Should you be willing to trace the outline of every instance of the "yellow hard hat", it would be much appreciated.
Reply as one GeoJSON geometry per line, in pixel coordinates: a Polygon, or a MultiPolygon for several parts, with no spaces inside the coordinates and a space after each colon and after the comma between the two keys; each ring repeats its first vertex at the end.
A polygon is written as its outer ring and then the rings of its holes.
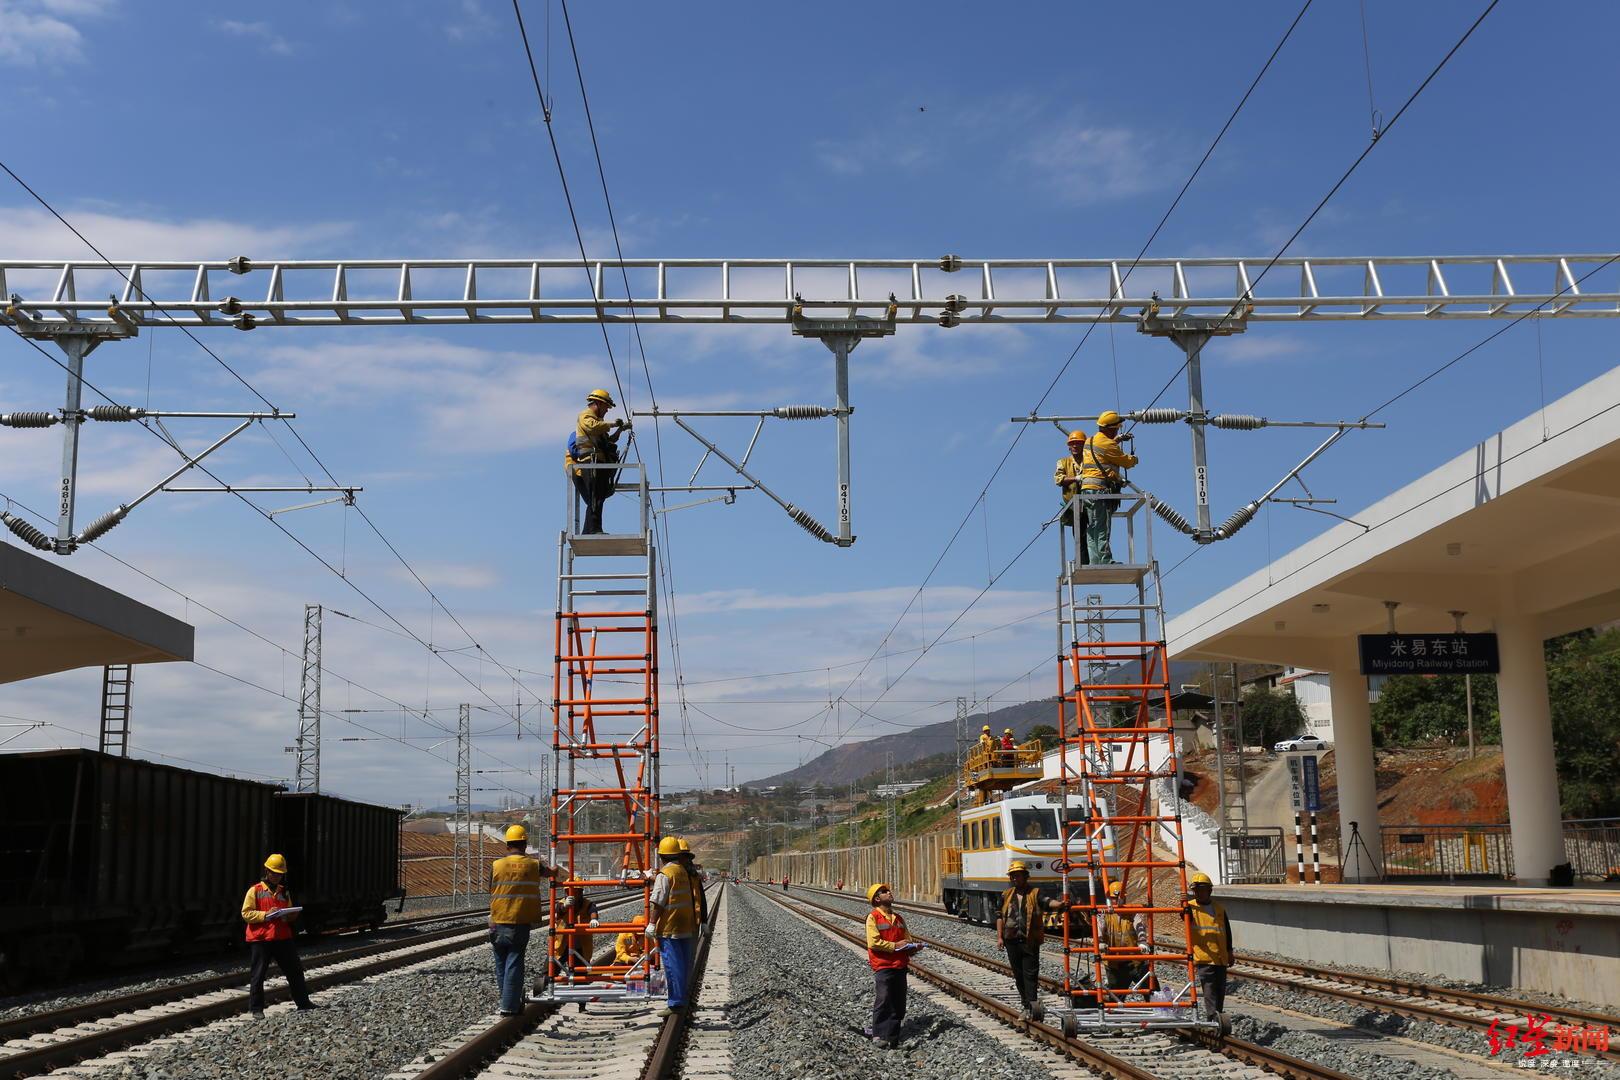
{"type": "Polygon", "coordinates": [[[1194,886],[1202,884],[1212,886],[1213,882],[1209,875],[1201,871],[1192,874],[1189,879],[1190,884],[1194,886]]]}
{"type": "Polygon", "coordinates": [[[1070,444],[1079,443],[1083,443],[1087,441],[1087,434],[1082,430],[1075,430],[1068,435],[1067,442],[1070,444]]]}
{"type": "Polygon", "coordinates": [[[608,390],[602,388],[598,388],[593,390],[587,395],[586,402],[596,401],[600,401],[612,407],[617,406],[608,390]]]}
{"type": "Polygon", "coordinates": [[[1027,865],[1022,860],[1016,860],[1011,862],[1008,868],[1008,875],[1018,872],[1023,872],[1028,873],[1029,869],[1027,865]]]}
{"type": "Polygon", "coordinates": [[[661,856],[673,856],[679,854],[681,850],[681,843],[679,839],[673,836],[666,836],[660,840],[657,853],[661,856]]]}
{"type": "Polygon", "coordinates": [[[684,853],[690,853],[692,849],[687,841],[682,838],[676,838],[679,852],[684,853]]]}
{"type": "Polygon", "coordinates": [[[1004,734],[1013,734],[1013,729],[1009,727],[1004,729],[1004,734]]]}
{"type": "Polygon", "coordinates": [[[981,728],[983,732],[989,732],[992,730],[990,725],[985,725],[981,728]]]}
{"type": "Polygon", "coordinates": [[[1110,883],[1108,887],[1108,895],[1111,897],[1117,897],[1123,892],[1123,883],[1117,880],[1110,883]]]}
{"type": "Polygon", "coordinates": [[[1098,417],[1098,423],[1099,427],[1108,427],[1120,425],[1121,420],[1120,416],[1115,410],[1107,410],[1098,417]]]}
{"type": "Polygon", "coordinates": [[[287,871],[286,859],[280,854],[270,854],[263,865],[266,870],[276,873],[285,874],[287,871]]]}
{"type": "Polygon", "coordinates": [[[504,835],[504,840],[509,843],[522,841],[526,842],[528,838],[526,828],[520,824],[514,824],[506,829],[504,835]]]}
{"type": "Polygon", "coordinates": [[[874,901],[878,892],[891,888],[888,883],[879,882],[871,884],[866,893],[869,902],[874,901]]]}

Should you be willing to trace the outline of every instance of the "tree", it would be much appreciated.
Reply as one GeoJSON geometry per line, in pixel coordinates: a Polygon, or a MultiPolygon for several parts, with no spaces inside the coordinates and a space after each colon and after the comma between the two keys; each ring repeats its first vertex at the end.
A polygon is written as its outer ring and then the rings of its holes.
{"type": "Polygon", "coordinates": [[[1548,642],[1548,684],[1562,808],[1566,817],[1579,818],[1620,815],[1620,788],[1614,780],[1620,772],[1620,638],[1620,632],[1610,631],[1600,635],[1585,632],[1548,642]]]}
{"type": "Polygon", "coordinates": [[[1045,750],[1057,745],[1060,737],[1058,732],[1053,726],[1043,724],[1034,726],[1028,731],[1027,739],[1039,739],[1042,749],[1045,750]]]}
{"type": "MultiPolygon", "coordinates": [[[[1379,746],[1398,746],[1426,744],[1441,740],[1455,745],[1466,741],[1467,713],[1465,677],[1456,675],[1423,676],[1405,675],[1391,677],[1383,685],[1371,710],[1375,741],[1379,746]]],[[[1494,676],[1480,675],[1472,678],[1476,743],[1496,743],[1500,737],[1500,722],[1494,676]]]]}
{"type": "Polygon", "coordinates": [[[1269,747],[1279,740],[1297,735],[1305,729],[1306,720],[1295,696],[1289,691],[1277,691],[1253,685],[1244,693],[1241,704],[1243,732],[1247,741],[1256,742],[1265,747],[1269,747]]]}

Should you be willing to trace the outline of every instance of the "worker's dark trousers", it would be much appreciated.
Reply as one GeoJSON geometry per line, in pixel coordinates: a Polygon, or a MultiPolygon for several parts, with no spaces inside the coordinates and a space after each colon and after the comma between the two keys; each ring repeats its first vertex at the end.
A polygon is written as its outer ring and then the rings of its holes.
{"type": "Polygon", "coordinates": [[[1227,969],[1226,965],[1204,964],[1196,964],[1196,974],[1202,1010],[1206,1017],[1211,1018],[1218,1012],[1223,1012],[1227,981],[1227,969]]]}
{"type": "Polygon", "coordinates": [[[264,982],[273,959],[288,984],[293,999],[298,1006],[308,1008],[311,1004],[306,987],[303,969],[297,954],[295,942],[291,940],[250,942],[250,973],[249,1006],[251,1012],[263,1012],[265,1005],[264,982]]]}
{"type": "Polygon", "coordinates": [[[906,1008],[907,982],[907,970],[903,968],[874,970],[875,990],[872,1027],[873,1038],[894,1042],[899,1039],[906,1008]]]}
{"type": "Polygon", "coordinates": [[[1021,1001],[1026,1009],[1032,1008],[1037,1001],[1039,966],[1039,943],[1031,943],[1023,939],[1008,939],[1005,944],[1006,954],[1021,1001]]]}
{"type": "Polygon", "coordinates": [[[592,469],[573,473],[574,486],[585,506],[585,515],[580,530],[580,534],[598,534],[603,532],[603,505],[611,493],[608,489],[611,475],[609,471],[592,469]]]}

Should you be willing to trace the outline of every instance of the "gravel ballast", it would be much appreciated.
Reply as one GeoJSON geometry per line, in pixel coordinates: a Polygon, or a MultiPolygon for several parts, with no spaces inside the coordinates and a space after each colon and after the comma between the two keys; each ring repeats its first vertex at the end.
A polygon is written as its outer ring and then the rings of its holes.
{"type": "Polygon", "coordinates": [[[870,1022],[873,990],[872,973],[863,956],[827,937],[823,932],[744,887],[729,893],[730,915],[732,1056],[736,1076],[882,1080],[903,1074],[908,1080],[959,1080],[963,1077],[1044,1080],[1050,1076],[1033,1055],[1019,1055],[967,1027],[923,998],[920,980],[913,979],[900,1050],[888,1051],[863,1036],[860,1030],[870,1022]]]}
{"type": "MultiPolygon", "coordinates": [[[[1411,1020],[1311,994],[1290,991],[1233,976],[1226,1001],[1239,1037],[1332,1067],[1349,1074],[1374,1080],[1443,1080],[1450,1075],[1394,1056],[1336,1043],[1316,1035],[1291,1031],[1282,1025],[1238,1016],[1244,999],[1317,1016],[1381,1035],[1396,1035],[1471,1054],[1486,1054],[1485,1035],[1429,1022],[1411,1020]]],[[[914,933],[1005,963],[1005,957],[996,946],[992,930],[945,916],[934,916],[901,909],[914,933]]],[[[855,898],[805,891],[806,897],[855,914],[864,914],[868,906],[855,898]]],[[[1062,978],[1062,959],[1059,947],[1050,942],[1042,954],[1042,972],[1055,978],[1062,978]]],[[[1495,1061],[1516,1062],[1517,1053],[1505,1050],[1495,1061]]]]}
{"type": "MultiPolygon", "coordinates": [[[[100,1075],[138,1080],[227,1080],[251,1076],[273,1076],[280,1080],[366,1080],[386,1074],[465,1028],[472,1018],[498,1010],[492,952],[486,945],[421,967],[313,995],[319,1009],[304,1013],[287,1006],[272,1006],[261,1021],[245,1018],[189,1034],[181,1041],[106,1069],[100,1075]]],[[[529,959],[535,962],[544,954],[531,943],[529,959]]]]}

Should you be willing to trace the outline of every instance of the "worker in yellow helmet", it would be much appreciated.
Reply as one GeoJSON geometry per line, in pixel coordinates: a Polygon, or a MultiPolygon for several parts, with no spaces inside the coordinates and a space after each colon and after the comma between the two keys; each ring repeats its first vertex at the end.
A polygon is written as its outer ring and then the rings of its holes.
{"type": "Polygon", "coordinates": [[[609,391],[598,388],[587,395],[585,408],[580,412],[565,455],[565,468],[585,506],[585,517],[579,531],[582,535],[603,533],[602,513],[604,501],[614,493],[617,470],[596,467],[580,468],[575,466],[614,465],[620,460],[618,440],[623,431],[631,427],[630,422],[621,419],[608,423],[606,413],[616,405],[609,391]]]}
{"type": "Polygon", "coordinates": [[[1186,906],[1189,920],[1188,940],[1194,963],[1202,1011],[1206,1018],[1220,1020],[1225,1027],[1224,1006],[1228,967],[1232,961],[1233,942],[1230,924],[1224,908],[1212,900],[1213,882],[1207,873],[1195,872],[1191,877],[1191,898],[1186,906]]]}
{"type": "Polygon", "coordinates": [[[1031,887],[1028,867],[1022,860],[1015,860],[1009,865],[1008,876],[1010,887],[1003,891],[996,921],[998,940],[1006,952],[1022,1005],[1020,1020],[1041,1019],[1042,1011],[1039,1000],[1039,954],[1044,935],[1044,912],[1061,911],[1067,906],[1059,899],[1043,899],[1037,889],[1031,887]]]}
{"type": "Polygon", "coordinates": [[[638,915],[631,922],[637,929],[629,932],[620,933],[615,940],[615,963],[621,965],[634,965],[646,953],[645,935],[644,931],[647,924],[646,916],[638,915]]]}
{"type": "Polygon", "coordinates": [[[508,854],[494,862],[491,867],[489,932],[500,990],[500,1011],[503,1016],[516,1016],[522,1011],[524,995],[525,955],[532,927],[543,920],[542,879],[554,876],[555,870],[536,857],[528,855],[528,836],[524,825],[512,825],[505,831],[504,838],[508,854]]]}
{"type": "Polygon", "coordinates": [[[992,733],[992,728],[988,725],[984,725],[981,730],[981,734],[978,741],[978,746],[980,751],[987,755],[992,755],[996,748],[996,741],[992,733]]]}
{"type": "Polygon", "coordinates": [[[678,857],[682,865],[698,885],[696,893],[699,927],[708,922],[708,913],[706,905],[706,897],[702,888],[702,876],[695,861],[695,855],[685,838],[677,838],[679,853],[678,857]]]}
{"type": "Polygon", "coordinates": [[[868,887],[867,898],[873,909],[865,922],[869,965],[873,971],[875,988],[872,1024],[862,1032],[874,1041],[894,1049],[898,1048],[906,1008],[907,971],[912,954],[924,946],[910,934],[903,916],[894,910],[892,889],[888,883],[878,882],[868,887]]]}
{"type": "MultiPolygon", "coordinates": [[[[1121,469],[1135,467],[1138,463],[1138,457],[1121,450],[1119,443],[1131,437],[1119,435],[1121,418],[1117,412],[1108,409],[1098,417],[1099,431],[1086,442],[1083,453],[1081,481],[1082,493],[1097,496],[1119,495],[1123,487],[1121,469]]],[[[1086,543],[1089,562],[1095,566],[1115,563],[1111,550],[1111,518],[1118,505],[1116,500],[1099,497],[1088,502],[1086,510],[1086,543]]]]}
{"type": "Polygon", "coordinates": [[[1060,489],[1065,507],[1064,521],[1071,526],[1077,561],[1082,565],[1086,564],[1088,559],[1085,540],[1086,504],[1076,498],[1080,495],[1084,452],[1087,439],[1086,433],[1079,429],[1070,432],[1067,440],[1068,454],[1058,460],[1054,472],[1054,482],[1060,489]]]}
{"type": "Polygon", "coordinates": [[[1100,921],[1101,945],[1104,954],[1104,986],[1124,998],[1126,991],[1141,992],[1145,1001],[1151,992],[1147,982],[1148,966],[1145,961],[1117,959],[1108,959],[1107,954],[1142,952],[1148,937],[1147,917],[1141,912],[1129,916],[1118,909],[1126,903],[1122,880],[1113,880],[1108,885],[1108,906],[1100,921]]]}
{"type": "Polygon", "coordinates": [[[302,966],[297,954],[293,921],[301,910],[293,905],[284,883],[288,865],[281,854],[272,854],[264,861],[262,879],[249,888],[244,898],[241,912],[251,956],[250,965],[249,1010],[255,1019],[262,1019],[264,1014],[264,996],[263,985],[271,960],[275,961],[287,983],[299,1010],[315,1009],[307,993],[302,966]]]}
{"type": "Polygon", "coordinates": [[[697,894],[702,888],[696,877],[681,861],[681,841],[673,836],[664,836],[659,843],[658,855],[662,865],[653,885],[650,900],[653,916],[646,929],[647,936],[656,937],[668,992],[666,1006],[659,1015],[667,1016],[685,1007],[698,930],[699,902],[697,894]]]}

